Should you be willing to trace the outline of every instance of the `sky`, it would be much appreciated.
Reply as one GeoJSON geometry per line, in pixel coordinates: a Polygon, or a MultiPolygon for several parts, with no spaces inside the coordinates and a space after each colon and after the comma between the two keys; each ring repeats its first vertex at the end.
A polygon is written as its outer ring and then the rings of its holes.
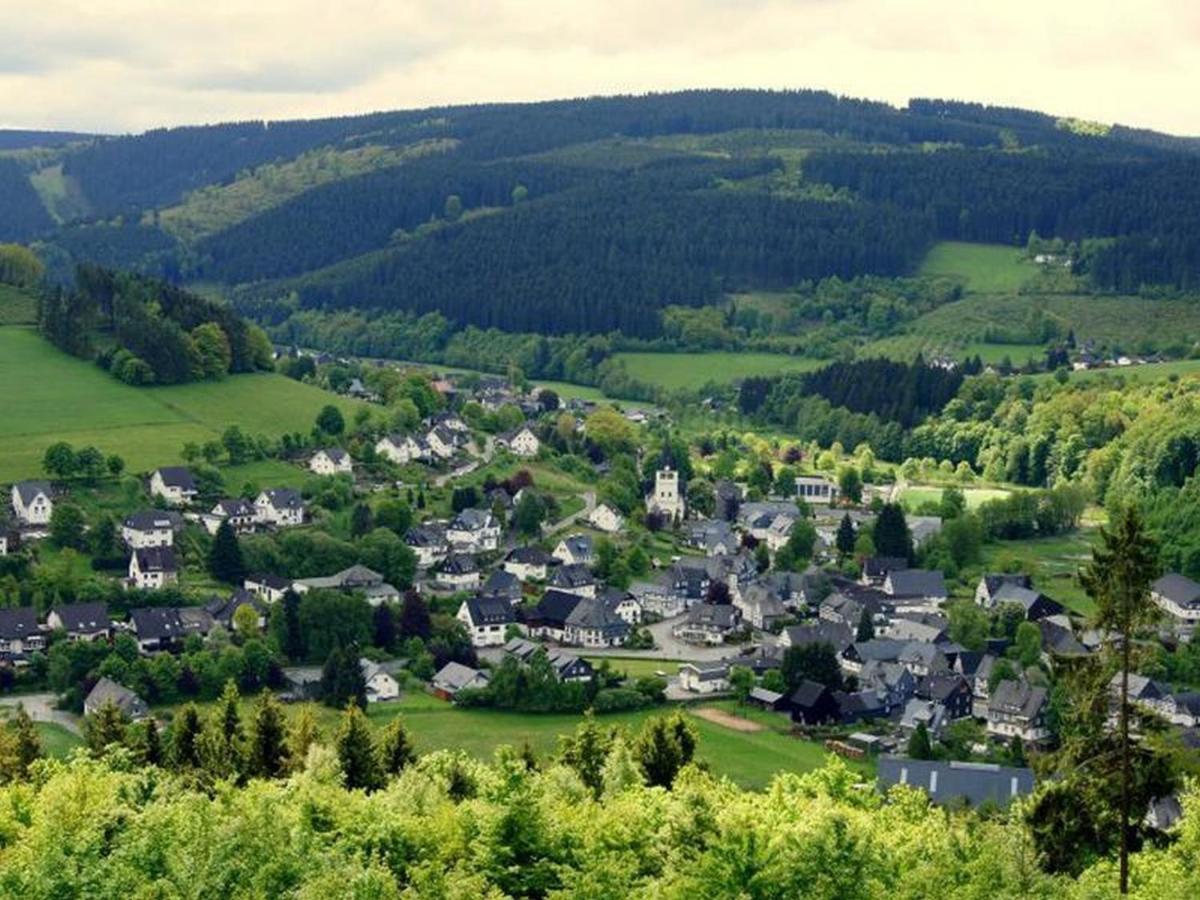
{"type": "Polygon", "coordinates": [[[972,100],[1200,136],[1200,0],[611,0],[58,0],[0,0],[5,22],[0,41],[0,126],[122,133],[163,126],[235,120],[315,117],[454,103],[531,100],[702,87],[815,88],[902,105],[913,96],[972,100]]]}

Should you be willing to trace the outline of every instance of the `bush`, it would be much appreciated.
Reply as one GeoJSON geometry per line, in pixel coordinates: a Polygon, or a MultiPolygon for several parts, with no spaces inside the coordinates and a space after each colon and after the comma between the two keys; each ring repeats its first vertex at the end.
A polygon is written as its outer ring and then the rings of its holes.
{"type": "Polygon", "coordinates": [[[627,688],[611,688],[598,691],[593,701],[592,708],[598,713],[605,713],[639,709],[650,704],[648,698],[639,690],[627,688]]]}

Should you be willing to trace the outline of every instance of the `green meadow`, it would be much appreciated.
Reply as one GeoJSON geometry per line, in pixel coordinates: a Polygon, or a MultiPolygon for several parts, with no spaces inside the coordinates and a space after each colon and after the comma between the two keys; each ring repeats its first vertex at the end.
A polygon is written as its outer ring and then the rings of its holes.
{"type": "Polygon", "coordinates": [[[1021,249],[1010,246],[947,241],[934,245],[920,266],[919,275],[960,277],[964,280],[966,290],[971,293],[1014,293],[1038,271],[1035,265],[1021,259],[1021,249]]]}
{"type": "Polygon", "coordinates": [[[753,352],[714,351],[691,353],[628,352],[617,353],[614,357],[631,377],[639,381],[660,386],[669,390],[696,389],[710,383],[726,383],[747,377],[811,371],[824,366],[826,361],[782,354],[753,352]]]}
{"type": "Polygon", "coordinates": [[[130,471],[143,471],[180,461],[180,451],[185,442],[202,443],[216,438],[234,423],[250,434],[278,435],[290,431],[309,431],[319,409],[332,402],[349,415],[361,404],[275,374],[237,375],[221,381],[142,389],[124,385],[90,363],[59,351],[29,328],[0,327],[0,382],[6,386],[0,425],[0,481],[40,476],[44,449],[60,439],[77,446],[92,445],[123,457],[130,471]]]}

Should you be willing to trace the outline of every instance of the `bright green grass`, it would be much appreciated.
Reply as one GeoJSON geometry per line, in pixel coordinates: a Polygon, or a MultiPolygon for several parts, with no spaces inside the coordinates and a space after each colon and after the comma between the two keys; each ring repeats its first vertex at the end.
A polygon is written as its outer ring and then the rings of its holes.
{"type": "Polygon", "coordinates": [[[1010,246],[959,242],[940,242],[930,250],[919,269],[920,275],[949,275],[963,278],[968,293],[1014,293],[1037,272],[1035,266],[1021,259],[1021,251],[1010,246]]]}
{"type": "Polygon", "coordinates": [[[302,489],[309,480],[315,477],[306,469],[299,466],[276,460],[260,460],[236,466],[221,468],[221,474],[227,488],[234,491],[240,490],[242,485],[249,483],[257,486],[259,490],[267,488],[286,487],[302,489]]]}
{"type": "Polygon", "coordinates": [[[350,416],[360,404],[277,375],[238,375],[221,381],[155,388],[135,388],[120,383],[90,363],[62,353],[28,328],[0,328],[0,383],[5,384],[4,414],[0,416],[0,480],[34,477],[41,473],[41,459],[47,446],[61,439],[77,446],[94,445],[104,452],[122,455],[130,472],[143,471],[180,461],[180,450],[185,442],[201,443],[218,437],[230,425],[236,424],[251,434],[277,435],[291,431],[308,431],[321,407],[332,402],[350,416]]]}
{"type": "MultiPolygon", "coordinates": [[[[1095,369],[1070,373],[1070,381],[1075,382],[1115,381],[1121,379],[1127,383],[1144,382],[1163,380],[1173,377],[1186,377],[1200,374],[1200,360],[1177,360],[1160,363],[1152,363],[1136,366],[1095,369]]],[[[1034,377],[1041,378],[1054,377],[1053,373],[1044,373],[1034,377]]]]}
{"type": "MultiPolygon", "coordinates": [[[[982,570],[987,572],[1018,571],[1032,574],[1036,588],[1074,612],[1083,615],[1091,615],[1096,608],[1079,583],[1078,571],[1090,560],[1095,531],[1085,528],[1070,535],[1021,541],[1006,541],[984,544],[982,570]]],[[[975,582],[971,582],[969,590],[973,594],[975,582]]]]}
{"type": "MultiPolygon", "coordinates": [[[[537,755],[544,758],[555,752],[558,736],[572,733],[583,717],[572,714],[526,714],[483,709],[461,709],[419,691],[406,691],[398,701],[371,705],[366,713],[374,726],[381,728],[400,714],[419,754],[444,749],[458,749],[488,761],[499,746],[521,746],[527,742],[537,755]]],[[[824,764],[826,753],[819,744],[790,737],[787,716],[747,708],[744,713],[767,726],[765,731],[753,733],[737,732],[689,715],[699,734],[697,759],[710,766],[714,773],[728,777],[745,788],[762,789],[777,772],[808,772],[824,764]]],[[[664,713],[670,708],[658,708],[598,716],[599,724],[637,730],[650,717],[664,713]]],[[[339,711],[313,705],[323,739],[328,739],[337,727],[339,711]]],[[[252,719],[255,700],[246,698],[241,706],[243,722],[252,719]]],[[[733,711],[732,701],[715,701],[709,704],[733,711]]],[[[865,764],[851,763],[868,775],[873,770],[865,764]]],[[[204,716],[216,704],[198,704],[204,716]]],[[[301,706],[288,706],[289,715],[295,715],[301,706]]],[[[174,712],[171,707],[156,712],[174,712]]]]}
{"type": "Polygon", "coordinates": [[[711,382],[726,383],[747,377],[811,371],[825,365],[824,361],[808,358],[768,353],[716,351],[696,353],[623,352],[614,355],[633,379],[672,390],[699,388],[711,382]]]}
{"type": "Polygon", "coordinates": [[[603,661],[607,660],[614,671],[620,673],[624,673],[625,677],[635,679],[643,677],[655,677],[657,672],[661,671],[666,673],[668,677],[677,674],[681,660],[653,659],[642,657],[586,657],[593,666],[597,666],[603,661]]]}
{"type": "Polygon", "coordinates": [[[84,744],[83,739],[60,724],[48,722],[37,722],[35,726],[41,739],[43,749],[47,756],[55,758],[65,758],[70,752],[84,744]]]}
{"type": "MultiPolygon", "coordinates": [[[[944,488],[933,486],[906,487],[901,495],[901,502],[909,512],[914,512],[927,502],[940,503],[944,488]]],[[[986,501],[1007,497],[1010,492],[999,488],[964,488],[963,493],[969,510],[974,510],[986,501]]]]}
{"type": "Polygon", "coordinates": [[[35,324],[37,320],[37,302],[33,296],[10,285],[0,284],[0,325],[20,325],[35,324]]]}

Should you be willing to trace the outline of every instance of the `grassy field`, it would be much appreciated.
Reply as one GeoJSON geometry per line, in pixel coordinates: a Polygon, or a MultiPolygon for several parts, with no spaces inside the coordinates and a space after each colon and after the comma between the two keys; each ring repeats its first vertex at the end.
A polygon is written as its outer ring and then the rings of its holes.
{"type": "MultiPolygon", "coordinates": [[[[940,503],[944,488],[936,486],[912,486],[904,489],[900,497],[901,502],[909,512],[914,512],[927,502],[940,503]]],[[[1007,497],[1010,492],[1001,488],[963,488],[964,497],[969,510],[977,509],[981,504],[990,500],[1007,497]]]]}
{"type": "Polygon", "coordinates": [[[56,758],[64,758],[73,750],[84,745],[83,739],[63,726],[56,723],[44,722],[38,722],[35,726],[39,734],[46,755],[56,758]]]}
{"type": "Polygon", "coordinates": [[[825,365],[824,361],[780,354],[724,351],[690,353],[622,352],[614,356],[624,367],[630,376],[640,381],[661,386],[670,390],[695,389],[711,382],[725,383],[746,377],[810,371],[825,365]]]}
{"type": "MultiPolygon", "coordinates": [[[[526,743],[542,758],[554,753],[559,735],[572,733],[582,718],[575,714],[525,714],[483,709],[461,709],[422,692],[410,691],[394,702],[370,705],[367,714],[374,726],[381,728],[398,715],[402,715],[419,754],[442,749],[457,749],[488,760],[501,745],[520,746],[526,743]]],[[[820,766],[827,756],[821,745],[789,736],[790,724],[786,716],[748,708],[736,711],[764,725],[764,730],[750,733],[736,731],[688,714],[700,736],[697,759],[745,788],[758,789],[764,788],[778,771],[806,772],[820,766]]],[[[665,712],[660,708],[599,716],[601,725],[637,730],[646,719],[665,712]]],[[[328,738],[337,727],[339,711],[314,705],[322,735],[328,738]]],[[[704,704],[735,712],[733,701],[715,701],[704,704]]],[[[243,721],[252,717],[254,700],[243,700],[243,721]]],[[[873,768],[865,764],[854,765],[868,775],[873,768]]],[[[301,707],[288,706],[289,715],[294,715],[301,707]]],[[[203,715],[214,705],[201,703],[203,715]]],[[[174,711],[168,708],[156,711],[157,715],[174,711]]]]}
{"type": "Polygon", "coordinates": [[[1010,246],[946,241],[936,244],[927,255],[920,266],[919,275],[957,276],[964,279],[966,290],[971,293],[1014,293],[1038,271],[1034,265],[1021,259],[1021,250],[1010,246]]]}
{"type": "Polygon", "coordinates": [[[680,660],[650,659],[643,657],[592,657],[586,659],[594,665],[598,665],[606,658],[615,672],[622,673],[628,678],[653,677],[660,671],[664,672],[669,676],[674,676],[678,671],[680,660]]]}
{"type": "Polygon", "coordinates": [[[321,407],[332,402],[349,415],[361,404],[276,375],[239,375],[222,381],[156,388],[135,388],[120,383],[90,363],[60,352],[29,328],[0,328],[0,382],[6,385],[5,415],[0,418],[0,481],[39,476],[45,447],[61,439],[75,445],[94,445],[105,452],[123,456],[130,471],[142,471],[179,461],[184,442],[204,442],[218,437],[228,425],[237,424],[251,434],[277,435],[289,431],[308,431],[321,407]]]}
{"type": "MultiPolygon", "coordinates": [[[[1132,383],[1164,380],[1174,377],[1186,377],[1200,374],[1200,360],[1176,360],[1162,363],[1151,363],[1143,365],[1102,369],[1095,369],[1070,373],[1071,382],[1121,381],[1132,383]]],[[[1052,372],[1034,376],[1039,379],[1053,377],[1052,372]]]]}
{"type": "MultiPolygon", "coordinates": [[[[1075,533],[1058,537],[988,543],[983,546],[984,561],[982,569],[987,572],[1019,571],[1033,574],[1036,588],[1080,615],[1091,615],[1096,608],[1079,583],[1077,573],[1090,560],[1095,531],[1086,527],[1075,533]]],[[[972,594],[975,586],[973,581],[969,588],[972,594]]]]}
{"type": "Polygon", "coordinates": [[[37,319],[37,303],[34,297],[10,285],[0,284],[0,326],[36,324],[37,319]]]}

